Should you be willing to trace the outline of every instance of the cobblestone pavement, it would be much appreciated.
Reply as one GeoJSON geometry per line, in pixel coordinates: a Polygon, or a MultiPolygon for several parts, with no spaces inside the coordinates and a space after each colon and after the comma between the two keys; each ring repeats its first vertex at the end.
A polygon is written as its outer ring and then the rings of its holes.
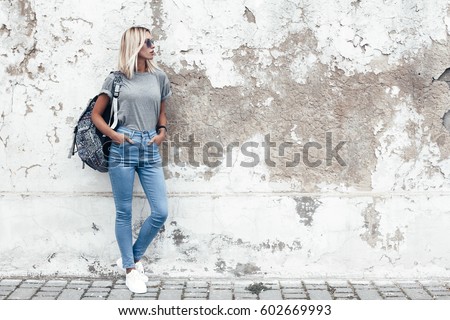
{"type": "Polygon", "coordinates": [[[450,300],[450,279],[430,280],[320,280],[294,279],[288,280],[266,279],[199,279],[185,278],[151,279],[147,282],[148,292],[144,294],[133,294],[125,286],[124,278],[105,279],[59,278],[0,278],[0,300],[34,300],[38,299],[51,300],[100,300],[104,299],[123,300],[138,299],[161,300],[237,300],[248,299],[271,300],[293,299],[324,300],[381,300],[450,300]]]}

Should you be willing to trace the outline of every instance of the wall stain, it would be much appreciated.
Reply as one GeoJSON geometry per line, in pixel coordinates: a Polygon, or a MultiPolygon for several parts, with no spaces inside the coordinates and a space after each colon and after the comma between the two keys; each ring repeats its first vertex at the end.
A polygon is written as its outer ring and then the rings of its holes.
{"type": "Polygon", "coordinates": [[[378,244],[376,243],[382,240],[380,231],[379,230],[379,226],[381,218],[381,214],[376,210],[374,204],[369,204],[367,208],[363,211],[364,223],[363,228],[367,230],[362,234],[360,234],[361,238],[369,244],[373,248],[378,244]]]}
{"type": "Polygon", "coordinates": [[[52,253],[51,255],[47,257],[47,260],[50,264],[51,262],[51,260],[56,257],[57,253],[52,253]]]}
{"type": "Polygon", "coordinates": [[[178,246],[179,246],[183,243],[186,243],[189,238],[189,236],[183,234],[181,230],[180,229],[176,229],[172,232],[171,236],[175,245],[178,246]]]}
{"type": "Polygon", "coordinates": [[[92,224],[92,228],[94,231],[94,235],[95,233],[95,232],[100,230],[97,225],[93,222],[92,224]]]}
{"type": "Polygon", "coordinates": [[[321,204],[322,203],[318,200],[310,197],[305,196],[301,197],[293,197],[296,202],[296,211],[300,218],[300,222],[306,226],[311,226],[313,221],[313,216],[316,210],[321,204]]]}
{"type": "Polygon", "coordinates": [[[241,263],[237,263],[237,264],[234,270],[232,270],[232,273],[238,277],[251,274],[255,274],[259,272],[261,269],[253,263],[244,263],[246,264],[241,263]]]}
{"type": "Polygon", "coordinates": [[[289,244],[276,239],[271,241],[269,239],[265,241],[258,244],[253,244],[248,241],[244,241],[239,238],[237,240],[233,240],[233,238],[225,235],[218,235],[212,234],[213,237],[209,244],[210,247],[215,246],[217,245],[214,242],[219,241],[219,244],[217,244],[219,247],[223,245],[229,246],[231,245],[240,247],[244,248],[248,248],[258,252],[265,250],[269,250],[271,253],[278,252],[288,249],[289,252],[301,250],[302,246],[301,242],[298,240],[293,241],[289,244]]]}
{"type": "Polygon", "coordinates": [[[269,290],[270,288],[266,286],[261,282],[258,283],[254,283],[244,288],[249,291],[253,294],[257,295],[261,293],[263,291],[269,290]]]}
{"type": "Polygon", "coordinates": [[[254,15],[251,10],[247,8],[249,7],[245,7],[244,17],[246,18],[249,23],[256,23],[256,19],[254,15]]]}
{"type": "Polygon", "coordinates": [[[215,264],[216,268],[214,270],[217,272],[223,273],[226,270],[227,266],[225,261],[221,259],[218,259],[215,264]]]}

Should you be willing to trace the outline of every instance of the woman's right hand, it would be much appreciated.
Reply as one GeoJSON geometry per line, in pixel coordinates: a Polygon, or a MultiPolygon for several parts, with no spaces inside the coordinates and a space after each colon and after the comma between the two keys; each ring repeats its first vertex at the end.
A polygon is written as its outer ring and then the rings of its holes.
{"type": "Polygon", "coordinates": [[[126,141],[130,143],[130,144],[134,144],[134,142],[131,138],[126,135],[122,133],[118,133],[116,132],[111,138],[114,143],[118,144],[122,144],[126,141]]]}

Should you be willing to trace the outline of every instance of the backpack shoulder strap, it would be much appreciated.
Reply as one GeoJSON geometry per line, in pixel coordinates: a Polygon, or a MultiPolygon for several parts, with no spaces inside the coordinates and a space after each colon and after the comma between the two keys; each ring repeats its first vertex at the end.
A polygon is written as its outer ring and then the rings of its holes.
{"type": "Polygon", "coordinates": [[[112,102],[110,117],[108,125],[113,129],[117,126],[118,122],[117,114],[118,112],[118,100],[120,92],[120,90],[123,80],[123,76],[121,72],[120,71],[110,72],[114,74],[114,78],[112,91],[113,95],[112,102]],[[110,122],[113,120],[113,123],[110,122]]]}

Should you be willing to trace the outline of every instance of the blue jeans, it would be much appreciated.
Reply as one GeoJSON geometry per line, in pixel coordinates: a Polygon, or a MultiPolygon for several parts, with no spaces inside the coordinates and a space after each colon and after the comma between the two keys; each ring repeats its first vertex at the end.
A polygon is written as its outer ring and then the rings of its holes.
{"type": "Polygon", "coordinates": [[[168,210],[166,188],[159,148],[155,143],[148,145],[149,140],[156,135],[155,130],[149,131],[135,131],[121,125],[116,131],[125,134],[133,140],[134,144],[126,142],[119,144],[113,142],[110,150],[108,170],[113,192],[116,210],[115,232],[122,258],[123,268],[135,268],[135,262],[140,260],[151,242],[155,237],[167,218],[168,210]],[[142,225],[137,239],[133,245],[132,226],[132,201],[135,172],[137,172],[142,186],[150,205],[151,213],[142,225]]]}

